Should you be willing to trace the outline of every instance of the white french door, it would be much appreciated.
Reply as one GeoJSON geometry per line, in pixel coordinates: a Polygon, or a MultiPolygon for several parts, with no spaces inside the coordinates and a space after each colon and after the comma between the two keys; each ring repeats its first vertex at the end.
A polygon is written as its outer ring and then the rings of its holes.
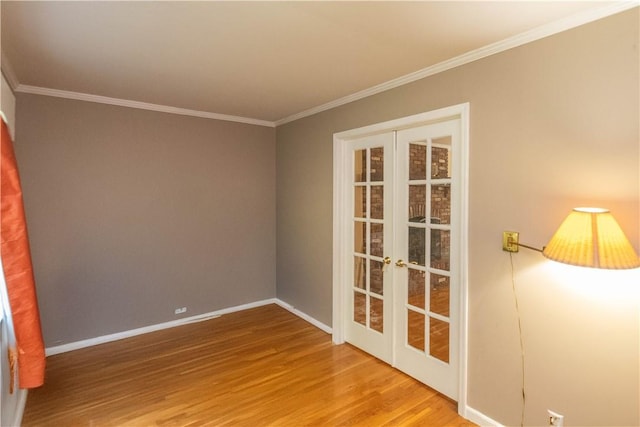
{"type": "Polygon", "coordinates": [[[337,154],[343,156],[341,179],[335,188],[338,201],[333,221],[339,220],[335,248],[341,258],[334,273],[334,291],[339,293],[334,300],[334,310],[340,310],[334,317],[334,342],[347,341],[381,359],[457,401],[460,389],[460,336],[463,314],[461,310],[461,287],[466,256],[464,252],[465,214],[464,197],[466,169],[465,156],[462,144],[462,119],[456,116],[408,127],[371,133],[368,129],[359,130],[366,135],[339,134],[336,141],[337,154]]]}
{"type": "Polygon", "coordinates": [[[460,208],[457,204],[459,187],[453,173],[458,166],[453,151],[460,139],[460,119],[444,122],[396,132],[398,170],[396,177],[395,255],[402,261],[397,261],[394,285],[397,298],[393,303],[396,314],[395,341],[395,366],[453,399],[457,399],[459,351],[458,346],[459,314],[459,278],[456,273],[460,262],[460,250],[456,244],[460,230],[460,208]]]}
{"type": "Polygon", "coordinates": [[[390,266],[391,260],[390,256],[393,239],[393,227],[390,221],[393,217],[394,131],[353,140],[349,145],[351,156],[349,174],[352,178],[349,190],[353,208],[350,217],[347,235],[352,236],[351,262],[347,262],[349,266],[347,275],[353,279],[344,283],[351,283],[347,296],[348,321],[346,325],[346,334],[348,341],[390,364],[393,360],[393,334],[391,330],[393,313],[393,270],[390,266]]]}

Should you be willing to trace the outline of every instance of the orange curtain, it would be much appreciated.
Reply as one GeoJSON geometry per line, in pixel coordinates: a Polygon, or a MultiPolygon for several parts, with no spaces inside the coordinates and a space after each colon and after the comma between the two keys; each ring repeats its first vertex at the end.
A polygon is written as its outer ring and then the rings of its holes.
{"type": "Polygon", "coordinates": [[[34,388],[42,385],[44,381],[45,355],[29,245],[19,176],[12,141],[6,124],[2,119],[1,138],[0,193],[0,226],[2,264],[13,321],[17,348],[19,387],[24,388],[34,388]]]}

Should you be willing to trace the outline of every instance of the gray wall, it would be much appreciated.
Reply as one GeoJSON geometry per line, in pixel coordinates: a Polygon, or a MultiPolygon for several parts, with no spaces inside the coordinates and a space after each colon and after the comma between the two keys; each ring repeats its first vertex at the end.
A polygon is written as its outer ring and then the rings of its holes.
{"type": "MultiPolygon", "coordinates": [[[[191,315],[272,297],[276,296],[326,324],[331,324],[332,192],[332,133],[465,102],[471,103],[469,234],[469,405],[506,425],[520,423],[520,373],[517,323],[513,300],[509,257],[499,248],[502,230],[520,230],[523,242],[543,246],[568,211],[579,204],[610,207],[636,248],[640,250],[640,193],[638,8],[278,128],[275,137],[273,129],[24,94],[17,96],[16,152],[21,172],[46,344],[51,346],[172,320],[174,307],[188,306],[191,315]]],[[[527,424],[546,424],[546,408],[565,414],[567,425],[635,425],[639,424],[639,326],[637,294],[624,294],[626,288],[637,289],[638,273],[564,270],[535,253],[523,251],[514,257],[526,352],[527,424]]]]}
{"type": "MultiPolygon", "coordinates": [[[[333,133],[470,101],[469,296],[469,405],[506,425],[520,425],[521,372],[517,321],[512,291],[509,255],[501,250],[502,230],[520,230],[522,242],[542,247],[572,208],[583,204],[610,208],[636,249],[640,249],[640,173],[638,8],[316,115],[277,127],[277,296],[323,322],[331,325],[332,257],[332,139],[333,133]]],[[[637,425],[639,421],[639,328],[637,287],[639,270],[620,272],[578,269],[547,261],[537,252],[523,251],[513,257],[525,339],[527,403],[526,424],[547,425],[546,408],[565,415],[566,425],[637,425]]]]}
{"type": "Polygon", "coordinates": [[[18,123],[15,148],[21,175],[45,342],[48,347],[146,326],[269,298],[275,297],[275,131],[270,128],[18,93],[17,108],[18,123]],[[174,316],[174,308],[185,306],[189,310],[184,315],[174,316]]]}

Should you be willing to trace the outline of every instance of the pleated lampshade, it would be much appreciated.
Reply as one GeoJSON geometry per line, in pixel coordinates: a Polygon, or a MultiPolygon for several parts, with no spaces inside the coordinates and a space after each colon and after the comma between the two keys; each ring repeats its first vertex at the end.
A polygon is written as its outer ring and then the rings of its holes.
{"type": "Polygon", "coordinates": [[[575,208],[566,218],[543,251],[543,255],[552,260],[572,265],[605,269],[628,269],[640,267],[640,261],[632,246],[613,216],[607,209],[593,208],[575,208]]]}

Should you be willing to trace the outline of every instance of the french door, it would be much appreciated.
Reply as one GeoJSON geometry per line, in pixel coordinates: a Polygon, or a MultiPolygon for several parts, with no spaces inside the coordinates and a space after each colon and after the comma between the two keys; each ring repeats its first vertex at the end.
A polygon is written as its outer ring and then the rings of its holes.
{"type": "Polygon", "coordinates": [[[459,119],[396,132],[398,169],[395,188],[397,204],[396,215],[394,219],[397,258],[394,285],[397,289],[397,299],[393,303],[397,313],[395,325],[396,349],[395,366],[453,399],[457,399],[459,351],[458,346],[459,314],[459,278],[456,273],[460,257],[456,233],[460,233],[459,208],[454,201],[458,200],[458,186],[452,174],[455,163],[452,147],[458,143],[460,126],[459,119]]]}
{"type": "Polygon", "coordinates": [[[343,201],[341,242],[337,242],[342,258],[340,271],[333,278],[340,281],[337,291],[341,293],[341,320],[343,339],[381,359],[457,401],[459,395],[461,304],[461,275],[463,259],[463,173],[463,164],[461,152],[461,118],[454,117],[446,120],[410,127],[342,139],[341,151],[345,173],[340,184],[343,201]]]}
{"type": "Polygon", "coordinates": [[[346,330],[348,341],[390,364],[393,362],[393,335],[391,331],[393,313],[392,298],[393,271],[391,267],[390,247],[393,243],[393,227],[390,221],[393,216],[394,132],[390,132],[359,139],[352,141],[351,147],[352,159],[350,171],[353,178],[351,187],[353,206],[352,219],[349,223],[348,235],[352,236],[352,260],[350,264],[351,290],[347,292],[348,321],[346,330]]]}

